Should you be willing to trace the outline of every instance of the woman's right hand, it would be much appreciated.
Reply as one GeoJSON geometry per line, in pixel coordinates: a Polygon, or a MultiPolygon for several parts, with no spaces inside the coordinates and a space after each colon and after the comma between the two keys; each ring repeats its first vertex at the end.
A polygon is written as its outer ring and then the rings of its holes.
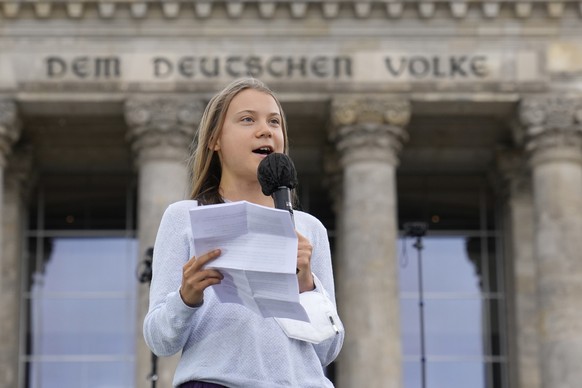
{"type": "Polygon", "coordinates": [[[219,284],[224,277],[217,269],[209,269],[202,268],[208,263],[218,257],[221,253],[219,249],[215,249],[197,258],[193,256],[183,267],[183,271],[182,282],[180,290],[180,295],[185,304],[192,307],[200,305],[203,301],[204,294],[204,290],[211,285],[219,284]]]}

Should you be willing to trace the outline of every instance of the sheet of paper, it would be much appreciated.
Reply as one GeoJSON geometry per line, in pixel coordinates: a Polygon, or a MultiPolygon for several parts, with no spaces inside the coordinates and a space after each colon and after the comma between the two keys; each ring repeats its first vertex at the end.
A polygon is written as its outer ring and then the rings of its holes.
{"type": "Polygon", "coordinates": [[[194,243],[195,255],[200,255],[217,248],[221,249],[222,254],[209,265],[220,270],[224,277],[220,285],[212,286],[221,302],[242,304],[263,317],[278,317],[309,321],[306,313],[299,301],[299,292],[296,274],[297,246],[297,238],[290,215],[286,210],[269,208],[243,201],[197,207],[190,209],[190,216],[194,243]]]}

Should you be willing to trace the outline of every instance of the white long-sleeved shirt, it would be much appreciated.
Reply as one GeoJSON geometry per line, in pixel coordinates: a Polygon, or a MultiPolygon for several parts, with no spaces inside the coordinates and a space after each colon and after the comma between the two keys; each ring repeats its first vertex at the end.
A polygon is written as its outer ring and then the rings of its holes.
{"type": "MultiPolygon", "coordinates": [[[[162,219],[155,242],[149,310],[144,321],[144,337],[151,350],[158,356],[168,356],[183,351],[173,382],[175,387],[187,381],[200,380],[232,387],[265,388],[283,387],[318,388],[334,386],[325,376],[323,367],[331,363],[337,356],[343,343],[344,331],[318,344],[314,344],[289,338],[273,318],[264,318],[241,305],[219,302],[211,286],[205,290],[203,306],[193,309],[184,303],[179,294],[183,266],[193,255],[193,243],[188,210],[195,206],[195,201],[180,201],[169,206],[162,219]]],[[[311,269],[315,276],[316,288],[313,292],[323,293],[335,304],[335,296],[329,244],[326,230],[319,220],[307,213],[294,211],[296,229],[312,243],[311,269]]]]}

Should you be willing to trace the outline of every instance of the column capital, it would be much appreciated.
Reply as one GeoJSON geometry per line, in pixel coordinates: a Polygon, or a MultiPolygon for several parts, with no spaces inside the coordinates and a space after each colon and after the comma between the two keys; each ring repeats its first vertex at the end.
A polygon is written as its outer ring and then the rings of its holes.
{"type": "Polygon", "coordinates": [[[360,96],[339,96],[332,101],[332,118],[331,139],[336,143],[336,148],[340,155],[340,160],[344,166],[355,161],[370,160],[378,160],[385,161],[393,165],[398,165],[398,155],[404,143],[408,140],[408,135],[404,127],[410,122],[411,108],[409,100],[403,97],[380,95],[364,95],[360,96]]]}
{"type": "Polygon", "coordinates": [[[173,96],[137,96],[129,98],[125,103],[124,112],[126,122],[129,127],[127,137],[130,142],[138,165],[142,162],[153,158],[160,159],[184,160],[184,155],[194,135],[203,113],[205,105],[202,100],[190,98],[173,96]]]}
{"type": "Polygon", "coordinates": [[[0,167],[4,167],[6,164],[6,159],[11,150],[12,146],[20,136],[20,123],[16,104],[13,100],[0,99],[0,167]]]}
{"type": "Polygon", "coordinates": [[[582,96],[571,96],[554,94],[525,96],[519,104],[519,122],[522,127],[522,136],[526,150],[529,154],[531,163],[535,164],[550,160],[569,160],[582,163],[582,96]]]}
{"type": "Polygon", "coordinates": [[[346,126],[361,123],[372,124],[383,124],[395,126],[403,128],[409,123],[411,115],[411,107],[409,99],[403,96],[372,94],[367,94],[363,95],[346,95],[334,97],[332,104],[332,126],[337,127],[346,126]]]}

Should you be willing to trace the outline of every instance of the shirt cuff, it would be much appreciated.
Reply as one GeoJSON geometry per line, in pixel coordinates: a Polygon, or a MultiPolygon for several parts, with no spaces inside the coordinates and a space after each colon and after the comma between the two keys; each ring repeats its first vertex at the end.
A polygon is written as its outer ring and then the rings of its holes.
{"type": "Polygon", "coordinates": [[[317,292],[325,295],[326,296],[327,296],[327,292],[326,292],[324,287],[322,283],[317,277],[314,273],[312,273],[315,287],[311,292],[317,292]]]}
{"type": "Polygon", "coordinates": [[[202,304],[202,302],[199,306],[191,307],[185,304],[180,295],[179,291],[168,294],[167,304],[168,309],[174,317],[177,323],[184,324],[190,321],[192,316],[198,309],[202,304]]]}

